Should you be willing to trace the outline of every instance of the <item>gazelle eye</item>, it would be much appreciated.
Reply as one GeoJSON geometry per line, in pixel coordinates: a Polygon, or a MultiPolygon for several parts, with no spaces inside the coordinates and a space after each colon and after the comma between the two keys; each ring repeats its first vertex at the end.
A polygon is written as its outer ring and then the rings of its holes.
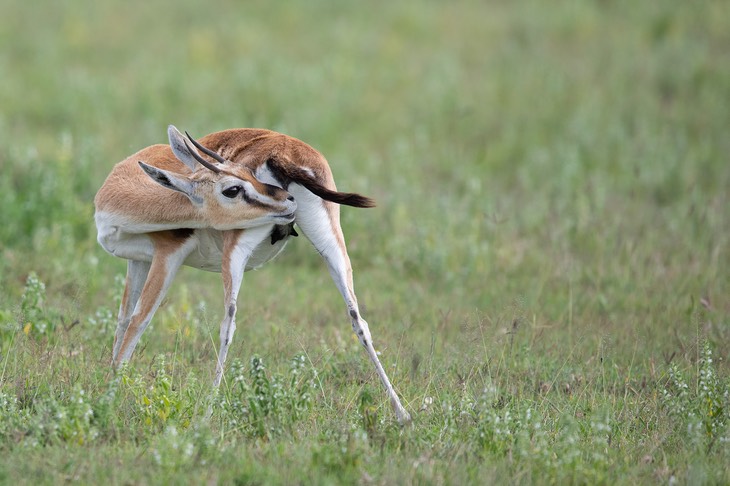
{"type": "Polygon", "coordinates": [[[238,186],[233,186],[222,191],[222,193],[225,197],[230,198],[235,198],[240,192],[242,190],[242,186],[236,185],[238,186]]]}

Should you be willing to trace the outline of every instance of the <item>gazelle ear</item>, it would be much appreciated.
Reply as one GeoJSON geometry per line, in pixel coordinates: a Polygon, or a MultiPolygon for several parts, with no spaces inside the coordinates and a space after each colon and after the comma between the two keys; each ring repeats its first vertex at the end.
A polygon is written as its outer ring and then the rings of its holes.
{"type": "Polygon", "coordinates": [[[195,156],[190,152],[196,149],[191,147],[185,142],[185,138],[177,128],[173,125],[168,125],[168,136],[170,145],[175,156],[187,166],[190,170],[195,171],[197,168],[198,162],[195,156]]]}
{"type": "Polygon", "coordinates": [[[141,161],[138,161],[139,165],[148,176],[163,187],[183,193],[196,205],[202,205],[203,199],[198,196],[194,193],[194,185],[191,181],[184,177],[149,165],[141,161]]]}

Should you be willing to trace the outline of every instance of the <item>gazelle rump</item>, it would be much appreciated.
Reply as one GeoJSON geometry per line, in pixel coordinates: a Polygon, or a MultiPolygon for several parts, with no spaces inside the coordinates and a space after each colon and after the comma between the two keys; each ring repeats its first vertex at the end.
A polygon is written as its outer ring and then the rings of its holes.
{"type": "Polygon", "coordinates": [[[327,161],[318,151],[297,139],[272,131],[260,129],[232,129],[210,134],[197,141],[171,126],[167,129],[170,145],[155,145],[145,148],[116,165],[97,194],[95,218],[99,243],[109,253],[128,260],[125,288],[120,308],[111,361],[115,367],[129,360],[142,334],[152,318],[180,266],[184,265],[222,273],[225,312],[220,331],[220,344],[214,381],[215,387],[220,384],[227,352],[236,326],[237,298],[245,271],[261,266],[280,253],[290,237],[295,236],[294,222],[324,259],[335,285],[343,297],[353,329],[372,361],[400,422],[411,420],[391,385],[374,348],[368,324],[361,316],[354,290],[351,265],[339,220],[339,204],[371,208],[375,202],[359,194],[338,192],[327,161]]]}

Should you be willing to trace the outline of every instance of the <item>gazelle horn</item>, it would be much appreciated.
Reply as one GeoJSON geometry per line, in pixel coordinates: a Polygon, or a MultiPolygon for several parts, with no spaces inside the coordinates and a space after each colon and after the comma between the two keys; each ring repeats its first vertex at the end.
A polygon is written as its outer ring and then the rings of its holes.
{"type": "Polygon", "coordinates": [[[186,131],[185,133],[188,138],[195,146],[197,148],[209,156],[213,158],[218,162],[222,164],[226,164],[227,160],[215,152],[203,146],[198,142],[186,131]]]}
{"type": "MultiPolygon", "coordinates": [[[[189,145],[187,140],[184,140],[185,145],[192,156],[202,165],[217,174],[221,172],[221,169],[220,169],[203,158],[189,145]]],[[[197,147],[198,145],[194,140],[193,142],[197,147]]]]}

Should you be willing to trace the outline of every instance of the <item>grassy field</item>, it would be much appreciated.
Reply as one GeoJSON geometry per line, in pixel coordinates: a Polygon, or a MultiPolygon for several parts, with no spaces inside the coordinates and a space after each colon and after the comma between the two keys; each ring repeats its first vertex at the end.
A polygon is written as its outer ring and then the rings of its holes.
{"type": "Polygon", "coordinates": [[[730,135],[730,10],[724,1],[324,2],[151,2],[147,3],[11,1],[3,4],[0,41],[0,483],[190,484],[541,484],[730,483],[730,135]],[[108,367],[125,262],[104,253],[96,243],[92,199],[113,164],[146,145],[165,142],[170,122],[198,136],[224,128],[250,126],[277,129],[310,143],[328,157],[340,189],[376,197],[377,209],[342,209],[360,303],[387,371],[414,420],[410,427],[399,427],[369,361],[351,331],[346,310],[317,253],[300,237],[273,264],[245,276],[225,383],[214,397],[211,387],[222,302],[220,275],[183,269],[128,366],[116,374],[108,367]]]}

